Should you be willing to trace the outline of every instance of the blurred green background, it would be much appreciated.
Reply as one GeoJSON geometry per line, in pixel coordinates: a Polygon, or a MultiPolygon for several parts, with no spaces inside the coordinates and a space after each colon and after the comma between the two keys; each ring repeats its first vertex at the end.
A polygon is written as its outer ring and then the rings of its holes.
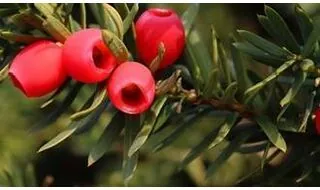
{"type": "MultiPolygon", "coordinates": [[[[0,86],[0,186],[8,186],[8,176],[13,176],[15,183],[10,185],[23,186],[27,185],[48,186],[123,186],[121,171],[121,161],[122,156],[118,144],[114,145],[113,151],[106,155],[93,166],[87,168],[87,156],[90,149],[97,140],[102,132],[102,125],[98,125],[87,133],[70,138],[58,146],[42,153],[36,153],[37,149],[60,131],[67,126],[68,120],[67,116],[62,117],[59,121],[42,131],[32,134],[27,131],[40,119],[44,116],[39,107],[46,99],[27,99],[13,87],[10,81],[6,80],[0,86]],[[26,184],[24,177],[35,182],[26,184]]],[[[137,170],[135,175],[129,184],[131,186],[230,186],[239,185],[254,186],[260,183],[259,175],[243,183],[238,183],[241,178],[260,165],[260,156],[256,154],[233,154],[212,178],[205,180],[204,173],[207,162],[214,159],[219,152],[219,147],[202,155],[182,171],[177,171],[176,167],[190,147],[201,140],[211,128],[212,116],[205,116],[200,122],[193,126],[170,147],[155,154],[148,153],[148,146],[142,151],[137,170]]],[[[195,25],[207,47],[210,48],[210,26],[214,26],[220,38],[224,41],[228,39],[228,35],[238,29],[245,29],[262,35],[266,35],[258,22],[256,15],[263,13],[264,4],[201,4],[200,9],[195,25]]],[[[294,31],[296,27],[292,13],[293,9],[293,4],[269,4],[282,14],[294,31]]],[[[148,7],[172,7],[180,14],[187,8],[188,4],[140,4],[140,13],[148,7]]],[[[320,6],[316,4],[302,4],[303,8],[311,15],[318,16],[320,6]]],[[[72,107],[75,111],[83,101],[80,97],[88,95],[88,90],[84,88],[72,107]]],[[[317,184],[316,176],[311,176],[305,185],[317,184]]],[[[296,185],[284,179],[275,185],[296,185]]],[[[102,118],[100,124],[104,123],[102,118]]],[[[225,143],[220,144],[222,148],[225,143]]],[[[275,159],[273,164],[277,164],[275,159]]]]}

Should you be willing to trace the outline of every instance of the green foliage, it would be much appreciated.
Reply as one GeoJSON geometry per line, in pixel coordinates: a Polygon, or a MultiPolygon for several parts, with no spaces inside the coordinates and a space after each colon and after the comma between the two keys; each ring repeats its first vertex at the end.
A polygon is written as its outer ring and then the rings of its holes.
{"type": "Polygon", "coordinates": [[[135,171],[137,167],[139,154],[136,152],[132,154],[129,154],[130,147],[132,147],[134,140],[134,139],[137,135],[141,127],[141,116],[130,115],[126,115],[125,118],[124,139],[124,145],[123,158],[122,167],[124,184],[127,186],[135,171]]]}
{"type": "Polygon", "coordinates": [[[230,143],[221,153],[216,160],[213,161],[212,164],[209,165],[206,175],[206,177],[208,177],[210,176],[218,170],[218,168],[222,166],[223,164],[237,149],[243,143],[249,138],[251,134],[249,133],[244,133],[240,134],[232,141],[230,143]]]}
{"type": "MultiPolygon", "coordinates": [[[[320,54],[319,41],[319,23],[310,18],[299,5],[295,6],[295,14],[303,41],[300,45],[295,36],[279,13],[269,6],[265,6],[265,15],[258,15],[258,20],[271,37],[272,41],[266,38],[245,30],[238,30],[224,44],[214,27],[211,28],[210,47],[204,42],[203,37],[194,24],[200,9],[200,4],[191,4],[180,16],[185,29],[186,38],[185,59],[182,64],[178,64],[165,71],[165,75],[157,77],[157,96],[151,108],[145,113],[138,115],[126,115],[116,110],[108,100],[105,88],[105,81],[97,85],[96,89],[92,89],[89,85],[76,82],[70,79],[50,97],[41,107],[45,110],[52,108],[46,116],[40,120],[32,130],[43,129],[47,126],[54,123],[64,115],[69,115],[69,126],[65,128],[40,148],[39,153],[61,143],[66,139],[77,134],[85,134],[94,129],[98,129],[96,141],[90,148],[88,159],[88,166],[92,165],[113,149],[119,142],[122,155],[122,178],[125,185],[129,185],[131,179],[135,179],[135,174],[141,153],[152,154],[148,147],[156,154],[167,151],[184,135],[193,129],[201,130],[201,125],[197,123],[209,115],[213,119],[209,130],[203,133],[200,141],[194,142],[176,162],[175,166],[182,170],[186,171],[198,181],[197,172],[191,166],[196,163],[198,169],[202,167],[202,156],[214,151],[216,155],[210,158],[208,167],[203,167],[200,173],[205,174],[198,184],[205,184],[202,180],[213,178],[234,155],[263,152],[261,161],[253,173],[260,170],[263,166],[271,161],[269,154],[271,148],[279,149],[285,154],[290,153],[289,146],[294,148],[291,136],[313,135],[313,126],[310,122],[315,104],[319,102],[317,91],[319,72],[318,58],[320,54]],[[251,68],[257,65],[257,60],[265,70],[263,78],[251,68]],[[85,101],[80,110],[70,113],[73,103],[85,101]],[[84,87],[92,96],[81,99],[81,92],[84,87]],[[99,121],[103,121],[103,129],[94,128],[99,121]],[[245,128],[239,124],[245,121],[249,123],[245,128]],[[292,123],[298,123],[294,128],[292,123]],[[259,145],[249,145],[255,142],[259,145]],[[250,124],[256,125],[254,129],[250,124]]],[[[96,27],[101,29],[104,42],[119,62],[135,59],[135,31],[133,23],[138,13],[139,8],[138,4],[129,5],[125,4],[43,4],[24,4],[19,7],[5,4],[0,9],[0,14],[8,25],[0,27],[0,36],[4,41],[0,52],[1,59],[0,82],[6,79],[10,62],[21,45],[28,44],[40,39],[51,39],[63,43],[67,37],[81,28],[96,27]],[[88,7],[95,20],[88,20],[88,7]],[[75,6],[79,6],[80,12],[75,12],[75,6]]],[[[159,53],[150,66],[151,71],[155,71],[166,50],[159,43],[159,53]]],[[[319,148],[312,138],[304,138],[311,147],[304,155],[306,159],[312,159],[315,153],[310,150],[319,148]]],[[[284,165],[278,175],[271,177],[271,181],[277,180],[290,170],[284,165]]],[[[307,166],[298,180],[302,182],[312,171],[311,166],[307,166]]],[[[10,175],[6,175],[10,185],[22,185],[24,183],[11,181],[10,175]]],[[[36,184],[30,178],[30,184],[36,184]]],[[[175,150],[170,156],[175,157],[175,150]]],[[[28,167],[26,172],[33,172],[28,167]]]]}
{"type": "Polygon", "coordinates": [[[150,110],[147,114],[146,118],[144,121],[142,128],[137,135],[134,140],[128,152],[128,156],[130,157],[138,150],[139,150],[146,141],[153,130],[153,126],[154,127],[157,120],[159,114],[163,107],[166,102],[167,98],[168,97],[164,96],[156,100],[156,101],[150,109],[150,110]]]}
{"type": "MultiPolygon", "coordinates": [[[[10,163],[1,173],[0,175],[3,176],[3,180],[0,180],[0,183],[2,187],[33,187],[37,186],[37,183],[35,174],[34,167],[33,165],[29,163],[25,164],[26,163],[10,163]]],[[[14,158],[10,158],[13,159],[14,161],[14,158]]]]}
{"type": "Polygon", "coordinates": [[[67,108],[70,106],[75,99],[80,90],[83,85],[82,83],[74,83],[69,92],[65,97],[61,103],[57,106],[55,108],[52,112],[50,112],[48,116],[39,121],[39,122],[31,129],[35,131],[43,128],[56,121],[66,109],[67,108]]]}
{"type": "Polygon", "coordinates": [[[113,142],[119,136],[121,131],[122,131],[124,123],[123,120],[124,118],[122,114],[118,112],[113,108],[111,109],[113,109],[110,114],[111,117],[110,122],[105,128],[103,133],[97,143],[92,149],[89,154],[88,161],[88,167],[97,161],[110,149],[113,142]]]}
{"type": "Polygon", "coordinates": [[[128,11],[126,16],[123,22],[124,34],[126,33],[131,26],[136,15],[139,9],[139,8],[138,4],[134,4],[129,12],[127,5],[125,4],[124,4],[126,11],[128,11]]]}
{"type": "Polygon", "coordinates": [[[276,126],[269,120],[264,116],[259,116],[255,118],[257,122],[268,137],[271,142],[278,148],[284,152],[286,152],[287,148],[287,146],[283,138],[279,132],[276,126]]]}

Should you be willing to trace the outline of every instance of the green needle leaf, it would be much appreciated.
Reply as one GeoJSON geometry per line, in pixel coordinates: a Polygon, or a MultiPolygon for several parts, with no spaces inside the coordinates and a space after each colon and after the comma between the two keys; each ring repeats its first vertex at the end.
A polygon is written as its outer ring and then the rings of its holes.
{"type": "Polygon", "coordinates": [[[275,10],[268,6],[265,6],[265,13],[270,21],[270,25],[271,25],[274,31],[276,31],[277,35],[277,39],[275,40],[279,41],[279,42],[290,50],[291,50],[295,53],[300,53],[300,47],[296,40],[294,36],[283,19],[275,10]]]}
{"type": "Polygon", "coordinates": [[[228,159],[241,145],[242,144],[253,134],[247,132],[246,133],[242,133],[237,136],[234,140],[229,143],[229,144],[221,153],[209,166],[206,173],[206,179],[207,179],[215,173],[228,159]]]}
{"type": "Polygon", "coordinates": [[[271,142],[279,149],[284,152],[286,152],[287,148],[286,142],[285,141],[280,133],[277,128],[277,126],[272,123],[273,122],[269,120],[269,118],[263,115],[258,115],[260,116],[255,117],[255,119],[259,125],[265,133],[271,142]]]}
{"type": "MultiPolygon", "coordinates": [[[[276,29],[275,31],[268,17],[263,15],[259,15],[257,16],[260,23],[263,27],[268,33],[268,34],[276,40],[279,38],[279,34],[278,34],[276,29]]],[[[282,41],[277,41],[282,47],[283,45],[282,41]]]]}
{"type": "Polygon", "coordinates": [[[315,44],[318,42],[320,35],[319,36],[320,30],[320,21],[316,22],[315,21],[314,26],[312,32],[309,34],[311,35],[309,35],[304,47],[303,48],[302,55],[303,57],[307,57],[312,54],[313,51],[315,47],[315,44]]]}
{"type": "Polygon", "coordinates": [[[301,7],[299,4],[296,4],[295,7],[295,13],[300,30],[304,41],[305,42],[307,41],[308,37],[312,31],[313,29],[313,24],[311,19],[301,7]]]}
{"type": "Polygon", "coordinates": [[[196,121],[205,115],[209,113],[207,108],[202,110],[200,110],[199,113],[195,114],[188,115],[184,117],[179,120],[179,123],[173,123],[175,129],[166,137],[154,146],[153,151],[155,152],[159,151],[173,143],[184,131],[193,126],[196,121]]]}
{"type": "Polygon", "coordinates": [[[247,66],[245,61],[243,57],[239,51],[233,46],[231,48],[231,53],[233,61],[233,63],[236,73],[236,79],[238,86],[238,91],[241,95],[241,100],[243,97],[243,95],[245,91],[249,86],[249,79],[247,73],[247,66]]]}
{"type": "Polygon", "coordinates": [[[119,138],[119,136],[124,126],[124,121],[123,114],[119,112],[118,112],[114,109],[112,113],[110,123],[108,122],[106,127],[99,139],[97,143],[91,150],[88,157],[88,166],[90,166],[100,159],[106,152],[110,150],[114,141],[119,138]]]}
{"type": "Polygon", "coordinates": [[[47,116],[38,122],[31,130],[32,131],[36,131],[43,128],[56,121],[70,106],[75,99],[78,94],[80,90],[83,85],[83,83],[77,83],[73,85],[69,92],[60,104],[47,116]]]}
{"type": "Polygon", "coordinates": [[[80,3],[81,15],[81,25],[83,29],[86,29],[87,25],[86,27],[87,24],[85,23],[87,22],[86,15],[86,10],[85,3],[80,3]]]}
{"type": "Polygon", "coordinates": [[[54,92],[55,93],[51,95],[49,99],[48,97],[48,100],[43,103],[40,107],[42,109],[46,107],[52,103],[53,101],[54,103],[55,97],[56,97],[70,84],[71,80],[71,78],[69,78],[54,92]]]}
{"type": "Polygon", "coordinates": [[[296,63],[296,61],[294,60],[290,60],[288,61],[287,61],[266,78],[262,81],[258,83],[246,90],[245,95],[245,101],[247,102],[251,100],[258,92],[268,84],[275,79],[286,70],[296,63]]]}
{"type": "Polygon", "coordinates": [[[221,126],[216,137],[213,142],[209,145],[208,149],[212,149],[213,148],[223,141],[230,131],[231,129],[235,124],[238,118],[239,114],[236,113],[231,115],[226,118],[226,122],[221,126]]]}
{"type": "Polygon", "coordinates": [[[74,133],[77,129],[78,128],[70,128],[60,133],[55,137],[47,143],[41,147],[40,148],[38,151],[38,152],[42,152],[43,151],[51,148],[55,146],[61,142],[63,141],[74,133]]]}
{"type": "Polygon", "coordinates": [[[234,69],[230,67],[232,67],[230,63],[229,65],[229,56],[227,54],[225,49],[221,43],[219,43],[218,48],[219,57],[221,60],[221,68],[220,68],[222,72],[221,72],[223,76],[224,80],[226,80],[226,83],[229,84],[232,82],[232,69],[234,69]]]}
{"type": "Polygon", "coordinates": [[[225,95],[222,100],[224,102],[230,103],[235,102],[235,96],[238,89],[238,85],[237,82],[234,82],[232,83],[227,87],[225,91],[225,95]]]}
{"type": "Polygon", "coordinates": [[[129,53],[124,43],[113,33],[107,30],[102,30],[102,34],[105,45],[111,50],[112,54],[116,57],[118,62],[121,63],[126,61],[129,60],[129,53]]]}
{"type": "Polygon", "coordinates": [[[169,118],[173,113],[174,112],[173,105],[170,103],[166,104],[165,104],[158,115],[157,119],[155,125],[154,123],[153,131],[157,131],[167,122],[169,118]]]}
{"type": "Polygon", "coordinates": [[[275,68],[279,67],[284,61],[285,63],[285,59],[273,56],[267,53],[247,42],[237,42],[232,44],[242,52],[247,54],[253,58],[254,59],[262,63],[272,67],[275,68]]]}
{"type": "Polygon", "coordinates": [[[191,30],[186,43],[186,49],[187,63],[194,78],[197,85],[197,88],[203,88],[205,83],[208,82],[209,78],[209,74],[213,67],[212,61],[210,55],[208,51],[208,48],[206,48],[197,30],[191,30]]]}
{"type": "Polygon", "coordinates": [[[271,143],[269,141],[265,149],[262,157],[260,166],[261,170],[262,171],[263,171],[265,164],[267,160],[268,153],[270,149],[271,145],[270,147],[271,143]]]}
{"type": "Polygon", "coordinates": [[[34,14],[34,13],[31,9],[27,9],[20,12],[19,13],[12,16],[9,18],[15,23],[22,23],[26,25],[27,26],[31,26],[37,29],[41,30],[43,29],[42,24],[42,23],[46,20],[39,16],[40,15],[34,14]]]}
{"type": "Polygon", "coordinates": [[[99,6],[98,4],[100,3],[90,3],[88,4],[95,19],[101,28],[105,28],[105,24],[104,20],[105,16],[104,10],[101,2],[99,6]]]}
{"type": "Polygon", "coordinates": [[[277,117],[276,121],[279,122],[282,117],[286,112],[288,108],[289,108],[291,104],[286,104],[281,110],[277,117]]]}
{"type": "Polygon", "coordinates": [[[0,38],[2,38],[9,41],[16,42],[24,43],[28,44],[32,43],[36,41],[43,40],[47,40],[51,38],[46,37],[36,36],[24,34],[14,32],[6,31],[0,31],[0,38]]]}
{"type": "Polygon", "coordinates": [[[128,156],[130,157],[134,156],[132,155],[137,152],[142,146],[146,141],[151,133],[154,127],[159,114],[162,108],[165,104],[167,99],[167,96],[163,96],[159,98],[153,103],[153,105],[150,110],[147,114],[145,118],[145,120],[141,130],[140,130],[138,134],[135,138],[128,152],[128,156]]]}
{"type": "Polygon", "coordinates": [[[189,33],[191,29],[197,15],[199,11],[200,5],[199,3],[192,3],[183,14],[181,18],[182,21],[185,29],[185,35],[187,39],[189,34],[189,33]]]}
{"type": "Polygon", "coordinates": [[[5,66],[5,67],[0,70],[0,83],[4,80],[5,80],[8,75],[9,71],[9,64],[5,66]]]}
{"type": "Polygon", "coordinates": [[[100,28],[109,30],[110,31],[119,38],[122,39],[123,33],[123,27],[122,20],[120,16],[116,10],[111,6],[107,4],[103,3],[90,3],[88,4],[94,17],[100,26],[100,28]]]}
{"type": "Polygon", "coordinates": [[[50,15],[49,15],[45,21],[42,23],[43,27],[53,38],[62,43],[71,35],[71,33],[65,25],[60,21],[56,18],[50,15]]]}
{"type": "Polygon", "coordinates": [[[91,106],[88,108],[84,110],[78,111],[80,112],[75,113],[69,117],[73,120],[76,120],[85,116],[92,112],[94,110],[102,103],[106,96],[106,90],[104,88],[100,88],[97,93],[91,106]]]}
{"type": "Polygon", "coordinates": [[[216,68],[210,72],[210,73],[208,82],[206,83],[202,93],[205,98],[212,98],[210,97],[215,96],[217,98],[219,97],[219,93],[222,91],[221,86],[219,79],[219,70],[216,68]]]}
{"type": "Polygon", "coordinates": [[[135,172],[138,162],[138,152],[136,152],[131,156],[127,156],[130,154],[128,154],[130,147],[131,147],[135,137],[137,134],[140,128],[140,116],[138,116],[126,115],[126,119],[124,137],[124,150],[123,152],[124,156],[122,165],[123,177],[125,186],[128,186],[129,180],[133,177],[133,173],[135,172]]]}
{"type": "Polygon", "coordinates": [[[218,117],[214,120],[212,128],[214,129],[198,144],[191,149],[185,157],[179,166],[180,171],[182,169],[196,158],[207,149],[210,144],[217,135],[218,133],[218,126],[222,125],[225,121],[226,120],[226,116],[224,117],[218,117]]]}
{"type": "Polygon", "coordinates": [[[298,72],[294,82],[292,85],[292,86],[288,91],[284,98],[280,101],[280,104],[282,107],[290,103],[295,97],[298,93],[301,88],[307,77],[307,73],[305,72],[298,72]]]}
{"type": "Polygon", "coordinates": [[[218,50],[219,52],[218,43],[218,37],[216,32],[213,26],[211,26],[211,30],[212,46],[212,61],[215,67],[213,68],[219,68],[219,54],[218,50]]]}
{"type": "Polygon", "coordinates": [[[135,3],[132,7],[130,11],[127,13],[125,18],[123,22],[123,26],[124,34],[126,33],[133,24],[134,19],[139,10],[139,6],[138,3],[135,3]]]}
{"type": "MultiPolygon", "coordinates": [[[[68,128],[60,133],[55,137],[48,142],[39,149],[38,152],[42,152],[43,151],[51,148],[57,145],[69,137],[77,131],[87,127],[89,126],[93,126],[96,122],[97,123],[99,117],[105,109],[108,104],[107,105],[107,101],[105,101],[105,103],[99,106],[99,107],[96,111],[91,113],[89,116],[77,121],[72,122],[68,128]]],[[[87,100],[90,101],[90,100],[91,99],[87,100]]]]}
{"type": "Polygon", "coordinates": [[[42,12],[40,13],[47,17],[50,16],[54,15],[55,13],[54,7],[52,6],[48,3],[34,3],[34,5],[39,12],[42,12]]]}
{"type": "Polygon", "coordinates": [[[294,55],[290,52],[285,50],[273,43],[255,34],[248,31],[242,30],[238,30],[238,32],[240,35],[242,37],[250,43],[260,49],[268,53],[273,56],[285,59],[287,59],[293,56],[294,55]]]}
{"type": "Polygon", "coordinates": [[[69,26],[68,26],[71,32],[73,33],[82,29],[80,25],[77,21],[73,19],[72,15],[69,15],[68,18],[69,26]]]}
{"type": "Polygon", "coordinates": [[[104,9],[107,14],[108,15],[104,15],[108,18],[105,19],[109,21],[109,23],[107,23],[107,26],[109,26],[109,28],[105,28],[113,31],[121,40],[123,37],[124,33],[124,29],[123,25],[124,25],[120,15],[118,15],[120,14],[116,11],[117,10],[110,5],[105,3],[103,4],[104,8],[104,9]]]}
{"type": "Polygon", "coordinates": [[[314,102],[314,99],[316,95],[316,93],[314,90],[311,94],[311,97],[307,99],[309,100],[306,106],[306,107],[303,119],[298,131],[299,132],[305,132],[306,130],[306,128],[308,120],[309,119],[311,114],[312,114],[314,102]]]}

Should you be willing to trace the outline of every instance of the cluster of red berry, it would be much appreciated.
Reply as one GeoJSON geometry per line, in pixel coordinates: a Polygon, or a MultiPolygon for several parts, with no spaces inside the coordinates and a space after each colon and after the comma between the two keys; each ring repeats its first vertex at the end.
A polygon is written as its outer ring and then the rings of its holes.
{"type": "Polygon", "coordinates": [[[108,48],[103,41],[100,29],[84,29],[75,33],[68,37],[64,44],[57,43],[45,40],[36,42],[24,48],[14,59],[11,65],[9,72],[10,77],[15,86],[21,90],[28,97],[39,97],[52,92],[61,86],[68,76],[80,82],[87,83],[97,83],[106,80],[106,88],[108,96],[115,107],[126,113],[133,114],[142,113],[150,107],[154,99],[155,93],[155,81],[151,72],[147,66],[151,64],[152,60],[158,55],[158,46],[162,42],[166,50],[162,60],[160,63],[159,68],[163,69],[175,62],[182,52],[185,44],[185,37],[183,25],[179,17],[172,9],[147,9],[136,22],[136,42],[138,54],[143,64],[136,62],[127,62],[119,63],[108,48]]]}

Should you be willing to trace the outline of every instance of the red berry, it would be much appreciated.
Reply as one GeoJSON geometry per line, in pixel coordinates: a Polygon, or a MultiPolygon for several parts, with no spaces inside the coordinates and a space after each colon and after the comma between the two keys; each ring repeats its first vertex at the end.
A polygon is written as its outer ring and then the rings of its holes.
{"type": "Polygon", "coordinates": [[[318,108],[320,107],[316,108],[314,115],[315,113],[315,122],[316,126],[315,126],[317,134],[320,135],[320,108],[318,108]]]}
{"type": "Polygon", "coordinates": [[[9,70],[9,75],[14,85],[18,88],[28,97],[39,97],[47,94],[53,91],[59,87],[64,81],[67,77],[66,73],[61,62],[62,48],[53,42],[45,40],[39,41],[25,47],[13,60],[9,70]]]}
{"type": "Polygon", "coordinates": [[[141,60],[148,66],[152,61],[158,54],[158,48],[160,43],[163,42],[166,51],[163,59],[160,64],[159,69],[163,69],[172,64],[177,60],[183,51],[185,43],[185,37],[183,24],[177,14],[173,10],[167,9],[152,8],[144,12],[139,18],[136,23],[136,40],[138,53],[141,60]]]}
{"type": "Polygon", "coordinates": [[[94,83],[102,81],[106,79],[111,73],[117,64],[116,60],[110,51],[106,45],[105,47],[102,37],[101,31],[98,29],[85,29],[75,33],[66,40],[64,45],[62,59],[67,72],[72,78],[78,81],[85,83],[94,83]]]}
{"type": "Polygon", "coordinates": [[[151,72],[148,68],[141,64],[136,62],[125,62],[118,66],[112,74],[109,79],[107,86],[108,95],[111,101],[115,107],[124,112],[130,114],[138,114],[143,112],[147,110],[151,105],[154,99],[155,93],[155,82],[151,72]]]}

